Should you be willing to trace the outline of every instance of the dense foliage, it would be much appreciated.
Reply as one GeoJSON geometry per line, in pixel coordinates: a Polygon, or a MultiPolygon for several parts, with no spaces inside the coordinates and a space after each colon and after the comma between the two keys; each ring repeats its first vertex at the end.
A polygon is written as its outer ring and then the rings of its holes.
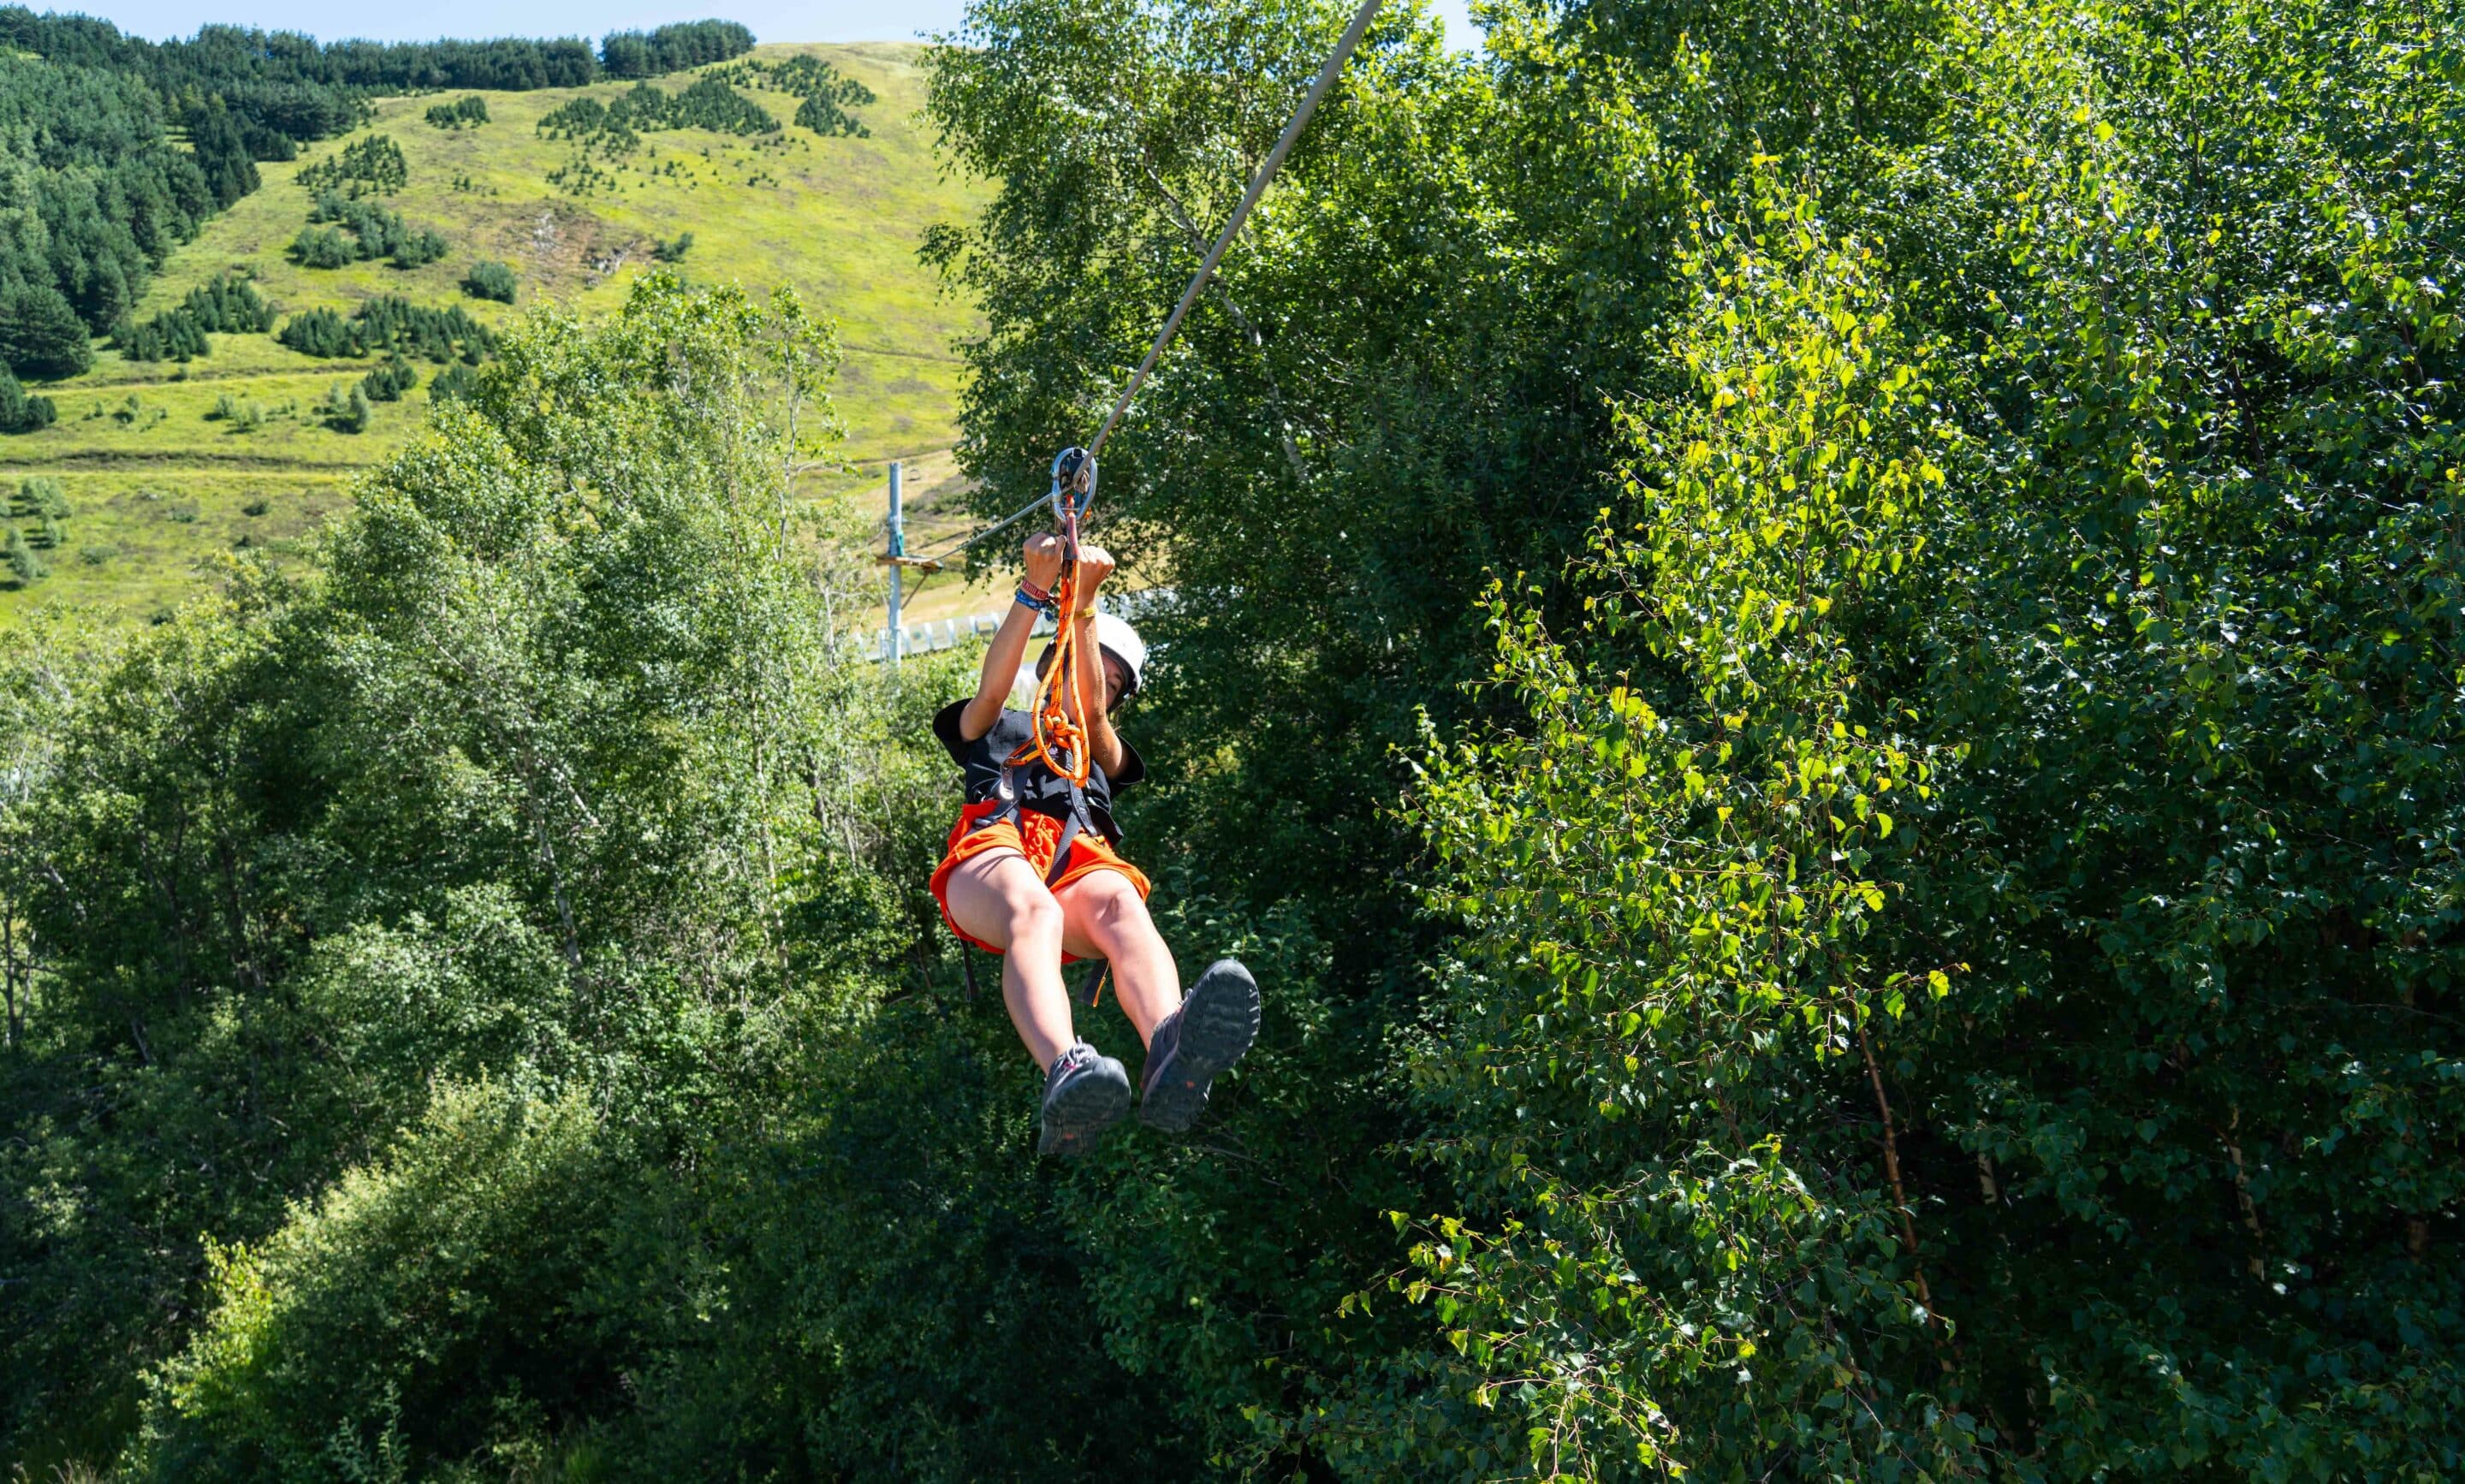
{"type": "Polygon", "coordinates": [[[498,348],[496,334],[456,306],[433,309],[390,295],[362,302],[347,318],[331,309],[320,307],[301,312],[287,320],[275,337],[278,343],[306,355],[327,359],[353,358],[394,349],[442,365],[458,360],[476,364],[498,348]]]}
{"type": "Polygon", "coordinates": [[[453,102],[433,104],[424,114],[427,122],[435,127],[451,130],[458,129],[466,125],[477,126],[490,122],[485,100],[475,94],[466,96],[453,102]]]}
{"type": "Polygon", "coordinates": [[[137,303],[153,267],[221,205],[196,159],[171,143],[163,107],[151,89],[131,78],[84,67],[50,65],[0,51],[0,357],[20,376],[74,375],[89,363],[88,338],[120,319],[137,303]]]}
{"type": "Polygon", "coordinates": [[[398,144],[388,134],[371,134],[351,142],[339,152],[302,167],[294,178],[296,185],[318,192],[321,204],[339,193],[354,199],[365,193],[392,194],[405,188],[409,181],[408,166],[398,144]]]}
{"type": "MultiPolygon", "coordinates": [[[[655,275],[603,329],[540,315],[498,346],[401,306],[292,318],[285,343],[440,365],[433,433],[390,463],[304,571],[243,568],[225,598],[94,656],[41,634],[0,670],[0,961],[12,1036],[0,1091],[0,1406],[30,1463],[114,1460],[131,1477],[1413,1478],[2445,1478],[2465,1470],[2460,823],[2465,817],[2457,283],[2465,254],[2465,33],[2402,0],[1770,0],[1721,6],[1500,0],[1481,57],[1448,53],[1414,13],[1381,22],[1105,455],[1101,539],[1161,582],[1150,682],[1123,720],[1156,776],[1127,822],[1183,963],[1237,951],[1268,986],[1266,1036],[1189,1141],[1131,1128],[1080,1166],[1029,1158],[1035,1078],[993,1001],[970,999],[923,885],[953,800],[926,718],[967,679],[965,654],[886,671],[851,662],[857,532],[796,526],[831,345],[800,314],[655,275]]],[[[1040,495],[1053,448],[1085,439],[1351,7],[979,0],[930,73],[951,163],[997,182],[988,210],[927,249],[984,311],[961,453],[988,514],[1040,495]]],[[[1110,1008],[1088,1034],[1135,1053],[1110,1008]]]]}
{"type": "Polygon", "coordinates": [[[574,38],[545,41],[517,38],[395,43],[346,40],[323,45],[306,34],[224,25],[205,26],[191,38],[158,43],[122,33],[106,22],[77,14],[43,13],[11,6],[0,10],[0,44],[51,61],[126,75],[145,81],[159,96],[227,109],[257,159],[290,159],[289,146],[342,132],[359,121],[366,97],[448,89],[530,90],[588,85],[600,76],[589,43],[574,38]]]}
{"type": "MultiPolygon", "coordinates": [[[[1112,543],[1167,556],[1183,607],[1156,624],[1177,681],[1156,697],[1182,786],[1156,810],[1211,891],[1314,919],[1349,1064],[1388,1074],[1287,1091],[1308,1120],[1238,1136],[1289,1187],[1175,1207],[1152,1244],[1132,1234],[1156,1197],[1126,1168],[1079,1228],[1108,1324],[1180,1367],[1182,1396],[1255,1398],[1198,1414],[1226,1447],[1285,1451],[1361,1476],[1803,1472],[2439,1476],[2459,1466],[2456,1096],[2454,698],[2455,406],[2459,33],[2412,7],[2213,4],[1499,9],[1484,74],[1389,39],[1303,150],[1106,462],[1112,543]],[[1196,1289],[1209,1340],[1170,1349],[1188,1296],[1142,1275],[1193,1224],[1223,1251],[1289,1252],[1296,1221],[1340,1229],[1362,1285],[1343,1319],[1283,1328],[1294,1291],[1220,1274],[1196,1289]],[[1455,936],[1416,941],[1408,892],[1455,936]],[[1378,1248],[1381,1207],[1401,1226],[1401,1264],[1378,1248]],[[1507,580],[1489,607],[1465,602],[1483,571],[1507,580]],[[1365,1192],[1382,1165],[1413,1188],[1365,1192]]],[[[1005,186],[983,226],[936,246],[988,307],[966,455],[1000,510],[1040,479],[1033,451],[1083,437],[1273,128],[1309,49],[1297,43],[1280,85],[1213,64],[1260,34],[1198,9],[1099,50],[1108,7],[986,4],[938,72],[935,108],[963,158],[1005,186]]]]}
{"type": "Polygon", "coordinates": [[[57,414],[54,398],[28,392],[4,363],[0,363],[0,434],[35,432],[52,424],[57,414]]]}
{"type": "Polygon", "coordinates": [[[68,543],[71,508],[58,479],[37,476],[20,480],[11,498],[0,502],[0,517],[14,518],[6,521],[6,560],[11,574],[21,587],[47,576],[47,565],[40,553],[55,554],[68,543]]]}
{"type": "Polygon", "coordinates": [[[373,379],[380,385],[390,386],[392,372],[389,366],[382,366],[359,383],[333,383],[314,406],[314,415],[322,426],[331,431],[347,434],[356,434],[366,431],[375,417],[370,384],[373,379]]]}
{"type": "Polygon", "coordinates": [[[515,300],[518,284],[516,276],[510,267],[500,261],[482,259],[475,262],[460,283],[464,293],[470,297],[510,304],[515,300]]]}
{"type": "Polygon", "coordinates": [[[721,19],[667,24],[649,32],[613,32],[602,39],[599,55],[601,68],[611,78],[648,78],[730,60],[753,49],[755,39],[748,27],[721,19]]]}
{"type": "Polygon", "coordinates": [[[277,312],[247,276],[227,273],[189,291],[181,303],[142,322],[124,320],[113,328],[111,340],[125,360],[154,362],[168,360],[183,362],[211,353],[210,333],[265,333],[272,330],[277,312]]]}
{"type": "Polygon", "coordinates": [[[385,361],[361,380],[360,388],[369,400],[376,402],[395,402],[417,385],[418,370],[397,351],[389,354],[385,361]]]}
{"type": "Polygon", "coordinates": [[[700,128],[744,137],[778,133],[780,126],[765,108],[718,77],[705,75],[678,93],[669,94],[651,82],[641,82],[609,104],[588,97],[574,99],[544,115],[536,126],[543,138],[577,141],[586,161],[591,153],[608,160],[623,159],[638,147],[640,134],[682,128],[700,128]]]}
{"type": "Polygon", "coordinates": [[[372,202],[349,198],[330,190],[321,192],[308,216],[308,224],[286,250],[293,261],[309,268],[341,268],[357,261],[389,259],[396,268],[411,269],[441,259],[449,248],[443,234],[432,228],[411,226],[396,213],[372,202]]]}
{"type": "Polygon", "coordinates": [[[852,113],[855,108],[875,103],[877,98],[867,85],[841,73],[825,60],[803,54],[773,62],[753,58],[709,75],[728,82],[752,82],[798,97],[801,102],[792,122],[825,137],[868,137],[871,131],[852,113]]]}

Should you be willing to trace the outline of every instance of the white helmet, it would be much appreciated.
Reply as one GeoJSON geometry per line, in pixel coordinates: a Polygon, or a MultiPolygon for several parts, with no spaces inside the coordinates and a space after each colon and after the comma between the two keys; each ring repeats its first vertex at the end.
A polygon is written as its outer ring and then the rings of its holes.
{"type": "Polygon", "coordinates": [[[1127,621],[1110,612],[1099,611],[1096,620],[1096,633],[1100,650],[1113,655],[1121,664],[1127,675],[1127,682],[1121,698],[1126,698],[1140,689],[1147,651],[1144,641],[1127,621]]]}

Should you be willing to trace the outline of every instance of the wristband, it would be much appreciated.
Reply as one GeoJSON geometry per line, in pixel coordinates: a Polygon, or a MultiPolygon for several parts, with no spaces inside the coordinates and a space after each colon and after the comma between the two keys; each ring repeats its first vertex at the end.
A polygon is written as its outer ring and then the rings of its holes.
{"type": "Polygon", "coordinates": [[[1014,602],[1057,618],[1057,606],[1052,594],[1036,588],[1022,581],[1014,595],[1014,602]]]}

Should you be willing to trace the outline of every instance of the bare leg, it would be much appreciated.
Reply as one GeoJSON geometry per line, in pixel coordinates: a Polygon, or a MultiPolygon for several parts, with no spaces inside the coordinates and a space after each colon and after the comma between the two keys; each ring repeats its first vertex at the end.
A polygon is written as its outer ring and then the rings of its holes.
{"type": "Polygon", "coordinates": [[[1039,1068],[1046,1070],[1076,1039],[1060,963],[1064,934],[1064,912],[1036,872],[1021,854],[1004,849],[974,856],[953,869],[944,890],[951,918],[968,935],[1004,950],[1002,982],[1005,1003],[1017,1032],[1039,1068]]]}
{"type": "Polygon", "coordinates": [[[1176,963],[1154,926],[1143,898],[1127,877],[1110,869],[1092,872],[1066,885],[1057,895],[1063,917],[1062,947],[1075,956],[1108,960],[1118,999],[1144,1043],[1152,1040],[1153,1029],[1181,1004],[1182,993],[1176,963]]]}

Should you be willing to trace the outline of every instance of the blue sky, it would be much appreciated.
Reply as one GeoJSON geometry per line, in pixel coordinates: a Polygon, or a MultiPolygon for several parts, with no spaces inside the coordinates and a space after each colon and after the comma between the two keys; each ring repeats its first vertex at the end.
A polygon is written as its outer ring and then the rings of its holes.
{"type": "MultiPolygon", "coordinates": [[[[640,0],[540,0],[515,8],[495,0],[430,0],[423,4],[334,5],[331,0],[30,0],[35,9],[79,10],[111,21],[126,32],[158,39],[189,34],[204,23],[226,21],[310,33],[322,38],[429,39],[447,36],[596,34],[686,19],[715,17],[743,21],[764,41],[841,41],[913,38],[955,24],[964,0],[729,0],[725,3],[644,3],[640,0]]],[[[1433,9],[1445,19],[1451,42],[1469,47],[1477,36],[1466,16],[1465,0],[1438,0],[1433,9]]]]}

